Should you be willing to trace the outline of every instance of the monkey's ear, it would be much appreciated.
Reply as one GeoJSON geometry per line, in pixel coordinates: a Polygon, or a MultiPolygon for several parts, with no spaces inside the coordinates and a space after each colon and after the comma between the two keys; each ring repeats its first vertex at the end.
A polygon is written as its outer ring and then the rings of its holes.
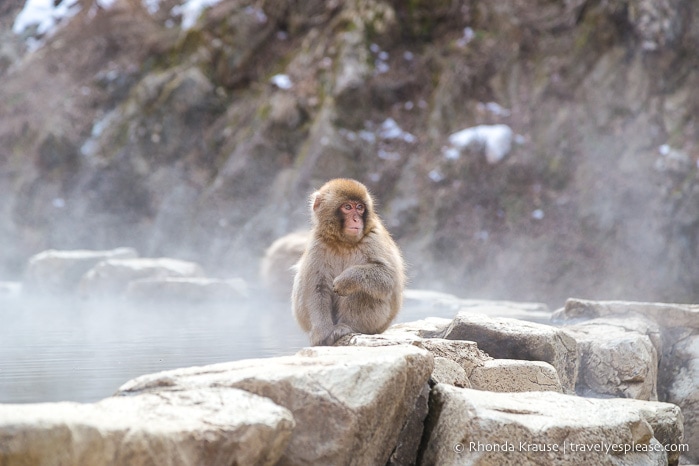
{"type": "Polygon", "coordinates": [[[311,202],[312,210],[315,211],[317,210],[321,203],[322,199],[320,191],[317,191],[312,194],[311,198],[311,202]]]}

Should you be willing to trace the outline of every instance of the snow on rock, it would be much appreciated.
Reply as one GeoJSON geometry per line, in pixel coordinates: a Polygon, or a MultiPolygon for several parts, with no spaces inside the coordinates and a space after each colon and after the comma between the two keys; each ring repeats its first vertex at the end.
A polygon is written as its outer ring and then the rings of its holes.
{"type": "Polygon", "coordinates": [[[172,11],[173,14],[182,16],[182,21],[181,25],[182,29],[189,29],[194,26],[201,13],[204,9],[218,4],[221,0],[188,0],[182,4],[173,8],[172,11]]]}
{"type": "Polygon", "coordinates": [[[481,125],[465,129],[451,134],[448,139],[450,144],[454,147],[460,150],[467,149],[473,149],[478,150],[484,147],[486,159],[489,163],[494,164],[500,161],[510,152],[514,133],[508,125],[499,124],[497,125],[481,125]]]}
{"type": "Polygon", "coordinates": [[[417,141],[416,137],[410,133],[405,131],[397,124],[395,120],[391,118],[387,118],[381,125],[379,132],[379,136],[384,140],[395,139],[400,139],[404,141],[409,143],[413,143],[417,141]]]}
{"type": "Polygon", "coordinates": [[[36,35],[50,34],[60,22],[73,16],[81,9],[78,0],[66,0],[57,4],[52,0],[27,0],[22,10],[17,16],[13,25],[12,29],[15,34],[22,34],[32,27],[36,27],[36,35]]]}
{"type": "Polygon", "coordinates": [[[282,74],[278,74],[270,78],[270,82],[279,88],[285,90],[293,88],[293,83],[288,75],[282,74]]]}

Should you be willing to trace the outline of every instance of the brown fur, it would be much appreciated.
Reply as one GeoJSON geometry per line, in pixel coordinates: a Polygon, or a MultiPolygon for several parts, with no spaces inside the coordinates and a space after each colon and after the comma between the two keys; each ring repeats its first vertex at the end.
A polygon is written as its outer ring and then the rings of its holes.
{"type": "Polygon", "coordinates": [[[312,345],[330,345],[347,333],[360,333],[373,334],[383,332],[395,317],[402,304],[402,295],[405,284],[405,271],[400,251],[374,211],[372,198],[364,185],[354,180],[346,179],[336,179],[328,182],[311,196],[313,227],[309,244],[298,264],[292,294],[292,307],[295,318],[303,330],[309,332],[312,345]],[[340,212],[340,206],[348,201],[362,202],[365,206],[363,232],[358,239],[347,238],[343,232],[343,218],[340,212]]]}
{"type": "Polygon", "coordinates": [[[300,231],[285,235],[274,241],[266,251],[260,265],[259,275],[262,282],[267,289],[280,299],[288,300],[292,291],[294,276],[293,266],[297,263],[305,250],[310,237],[310,232],[306,231],[300,231]]]}

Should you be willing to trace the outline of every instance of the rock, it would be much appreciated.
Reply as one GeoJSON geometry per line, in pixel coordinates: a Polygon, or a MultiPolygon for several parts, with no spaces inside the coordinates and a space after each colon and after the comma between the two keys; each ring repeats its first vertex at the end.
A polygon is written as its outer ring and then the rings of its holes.
{"type": "Polygon", "coordinates": [[[233,301],[248,297],[247,283],[241,279],[216,279],[196,277],[192,278],[170,277],[168,278],[156,278],[137,280],[128,283],[125,293],[126,298],[136,300],[175,302],[187,304],[212,301],[233,301]]]}
{"type": "Polygon", "coordinates": [[[291,269],[298,261],[305,250],[310,235],[308,231],[300,231],[283,236],[274,241],[267,249],[261,262],[259,275],[264,286],[281,299],[290,300],[295,272],[291,269]]]}
{"type": "Polygon", "coordinates": [[[435,357],[434,362],[434,367],[431,378],[434,383],[445,383],[459,387],[472,388],[472,386],[463,367],[452,360],[444,357],[435,357]]]}
{"type": "Polygon", "coordinates": [[[400,433],[415,406],[416,401],[433,369],[433,358],[428,352],[411,346],[375,347],[324,347],[306,348],[294,356],[242,361],[165,372],[143,376],[128,382],[119,389],[118,394],[156,393],[217,387],[239,388],[268,398],[291,411],[296,422],[296,426],[288,447],[280,460],[282,464],[385,464],[396,445],[400,433]]]}
{"type": "Polygon", "coordinates": [[[685,441],[690,447],[690,451],[686,452],[687,460],[692,463],[699,463],[699,335],[695,333],[690,335],[683,335],[670,343],[665,351],[661,368],[661,380],[659,389],[662,393],[662,400],[677,404],[682,410],[685,420],[684,426],[685,430],[685,441]]]}
{"type": "Polygon", "coordinates": [[[683,22],[681,0],[637,0],[629,2],[628,18],[641,42],[641,48],[646,51],[669,50],[681,39],[683,31],[683,22]]]}
{"type": "Polygon", "coordinates": [[[662,327],[687,327],[699,330],[699,305],[614,301],[596,301],[577,299],[568,299],[564,308],[560,309],[554,313],[552,319],[557,322],[564,323],[571,323],[577,320],[585,320],[613,315],[625,315],[631,313],[637,313],[654,320],[662,327]]]}
{"type": "Polygon", "coordinates": [[[392,332],[376,335],[353,334],[342,338],[336,342],[336,346],[362,346],[373,347],[403,345],[412,345],[427,350],[435,357],[441,357],[453,361],[464,369],[466,377],[469,377],[474,368],[491,358],[478,349],[477,345],[472,341],[450,340],[438,338],[421,338],[409,333],[392,332]]]}
{"type": "Polygon", "coordinates": [[[555,368],[564,391],[568,393],[573,393],[578,371],[578,358],[575,340],[563,330],[551,326],[505,318],[491,318],[483,315],[460,312],[446,331],[444,338],[451,340],[467,340],[476,342],[479,348],[492,357],[498,359],[517,359],[548,362],[555,368]]]}
{"type": "Polygon", "coordinates": [[[471,388],[496,392],[554,391],[561,393],[562,389],[558,376],[554,367],[543,361],[528,361],[505,359],[495,359],[484,362],[482,366],[475,367],[469,378],[471,382],[471,388]]]}
{"type": "Polygon", "coordinates": [[[205,276],[202,268],[196,263],[167,258],[141,258],[137,259],[113,259],[102,261],[87,272],[79,282],[79,293],[85,297],[120,294],[125,292],[129,283],[137,280],[148,279],[161,279],[174,277],[179,278],[195,278],[205,276]]]}
{"type": "Polygon", "coordinates": [[[31,257],[28,262],[23,281],[25,291],[29,293],[58,294],[74,292],[84,274],[102,261],[112,259],[132,259],[139,256],[133,248],[118,248],[111,250],[46,250],[31,257]]]}
{"type": "Polygon", "coordinates": [[[551,313],[547,305],[542,303],[468,299],[462,299],[451,294],[419,289],[406,289],[404,293],[404,305],[399,318],[418,319],[424,316],[433,316],[450,317],[455,315],[460,311],[468,311],[487,315],[493,317],[506,317],[541,323],[550,323],[551,313]]]}
{"type": "Polygon", "coordinates": [[[397,444],[386,465],[391,466],[414,465],[416,461],[424,428],[424,421],[428,413],[428,405],[430,390],[430,385],[426,382],[416,401],[415,405],[398,438],[397,444]]]}
{"type": "Polygon", "coordinates": [[[448,139],[450,144],[456,149],[484,150],[486,159],[491,164],[496,164],[509,154],[512,145],[513,131],[509,126],[502,124],[497,125],[481,125],[459,131],[450,135],[448,139]]]}
{"type": "Polygon", "coordinates": [[[418,337],[427,338],[441,338],[448,327],[451,323],[452,319],[433,317],[429,317],[421,320],[394,324],[385,331],[384,334],[405,333],[411,333],[418,337]]]}
{"type": "Polygon", "coordinates": [[[486,315],[492,317],[504,317],[526,321],[545,324],[549,324],[552,314],[548,307],[544,303],[500,301],[476,300],[461,300],[460,312],[466,312],[486,315]]]}
{"type": "MultiPolygon", "coordinates": [[[[572,324],[574,336],[580,339],[580,327],[590,333],[597,323],[611,324],[617,328],[614,332],[618,335],[625,330],[630,341],[619,340],[624,345],[614,348],[601,348],[602,342],[594,350],[593,364],[597,364],[597,359],[607,359],[605,366],[598,366],[592,372],[583,368],[581,378],[585,388],[621,395],[644,396],[653,392],[648,380],[640,382],[642,375],[633,373],[644,370],[638,351],[647,353],[644,358],[648,365],[646,378],[653,378],[652,351],[643,335],[647,336],[659,358],[657,385],[657,397],[664,401],[677,404],[682,410],[684,417],[685,442],[689,445],[699,445],[699,389],[696,382],[699,378],[699,324],[699,305],[618,301],[596,301],[576,299],[568,299],[564,308],[553,313],[556,322],[572,324]],[[614,388],[614,381],[618,376],[622,388],[614,388]],[[628,358],[634,358],[637,362],[633,367],[628,364],[628,358]],[[631,379],[634,383],[623,382],[624,377],[631,379]],[[600,352],[607,353],[600,357],[600,352]],[[613,367],[606,366],[613,362],[613,367]]],[[[695,447],[684,453],[687,461],[699,462],[699,450],[695,447]]],[[[601,331],[603,339],[608,336],[601,331]]]]}
{"type": "Polygon", "coordinates": [[[590,399],[550,392],[494,393],[454,387],[449,385],[439,384],[433,388],[430,398],[430,410],[426,423],[421,464],[457,465],[526,464],[545,464],[568,465],[591,464],[630,465],[665,465],[668,459],[652,426],[657,425],[663,442],[679,444],[680,436],[667,439],[665,427],[672,424],[675,434],[681,433],[682,417],[678,408],[672,404],[621,399],[590,399]],[[635,447],[641,451],[623,453],[623,449],[635,447]],[[607,453],[605,448],[621,448],[621,451],[607,453]]]}
{"type": "Polygon", "coordinates": [[[576,391],[583,396],[605,396],[631,398],[646,400],[657,400],[658,352],[648,334],[652,332],[658,339],[659,329],[651,330],[650,323],[639,318],[614,318],[608,317],[595,319],[565,327],[566,331],[576,339],[580,358],[580,366],[576,391]],[[634,321],[641,327],[646,327],[640,331],[632,329],[634,321]]]}
{"type": "Polygon", "coordinates": [[[15,405],[0,405],[0,464],[7,466],[32,464],[53,465],[145,465],[214,465],[249,464],[272,465],[277,463],[290,439],[295,424],[291,413],[268,399],[239,390],[228,388],[185,392],[166,392],[125,397],[108,398],[94,404],[54,403],[15,405]]]}
{"type": "Polygon", "coordinates": [[[678,448],[668,448],[667,452],[668,456],[668,464],[673,465],[678,464],[681,451],[691,444],[687,438],[685,424],[686,418],[683,414],[680,407],[670,403],[662,402],[661,403],[630,399],[618,399],[614,401],[621,406],[626,406],[629,411],[638,411],[653,429],[655,438],[663,445],[680,447],[678,448]]]}

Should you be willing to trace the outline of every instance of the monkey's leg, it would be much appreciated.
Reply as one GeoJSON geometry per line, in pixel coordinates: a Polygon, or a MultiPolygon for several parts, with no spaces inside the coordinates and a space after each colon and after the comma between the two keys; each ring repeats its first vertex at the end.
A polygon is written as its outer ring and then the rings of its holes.
{"type": "Polygon", "coordinates": [[[355,333],[374,334],[383,332],[390,324],[393,316],[390,305],[387,301],[373,298],[365,294],[357,294],[342,298],[339,302],[337,313],[337,325],[343,324],[352,329],[355,333]]]}

